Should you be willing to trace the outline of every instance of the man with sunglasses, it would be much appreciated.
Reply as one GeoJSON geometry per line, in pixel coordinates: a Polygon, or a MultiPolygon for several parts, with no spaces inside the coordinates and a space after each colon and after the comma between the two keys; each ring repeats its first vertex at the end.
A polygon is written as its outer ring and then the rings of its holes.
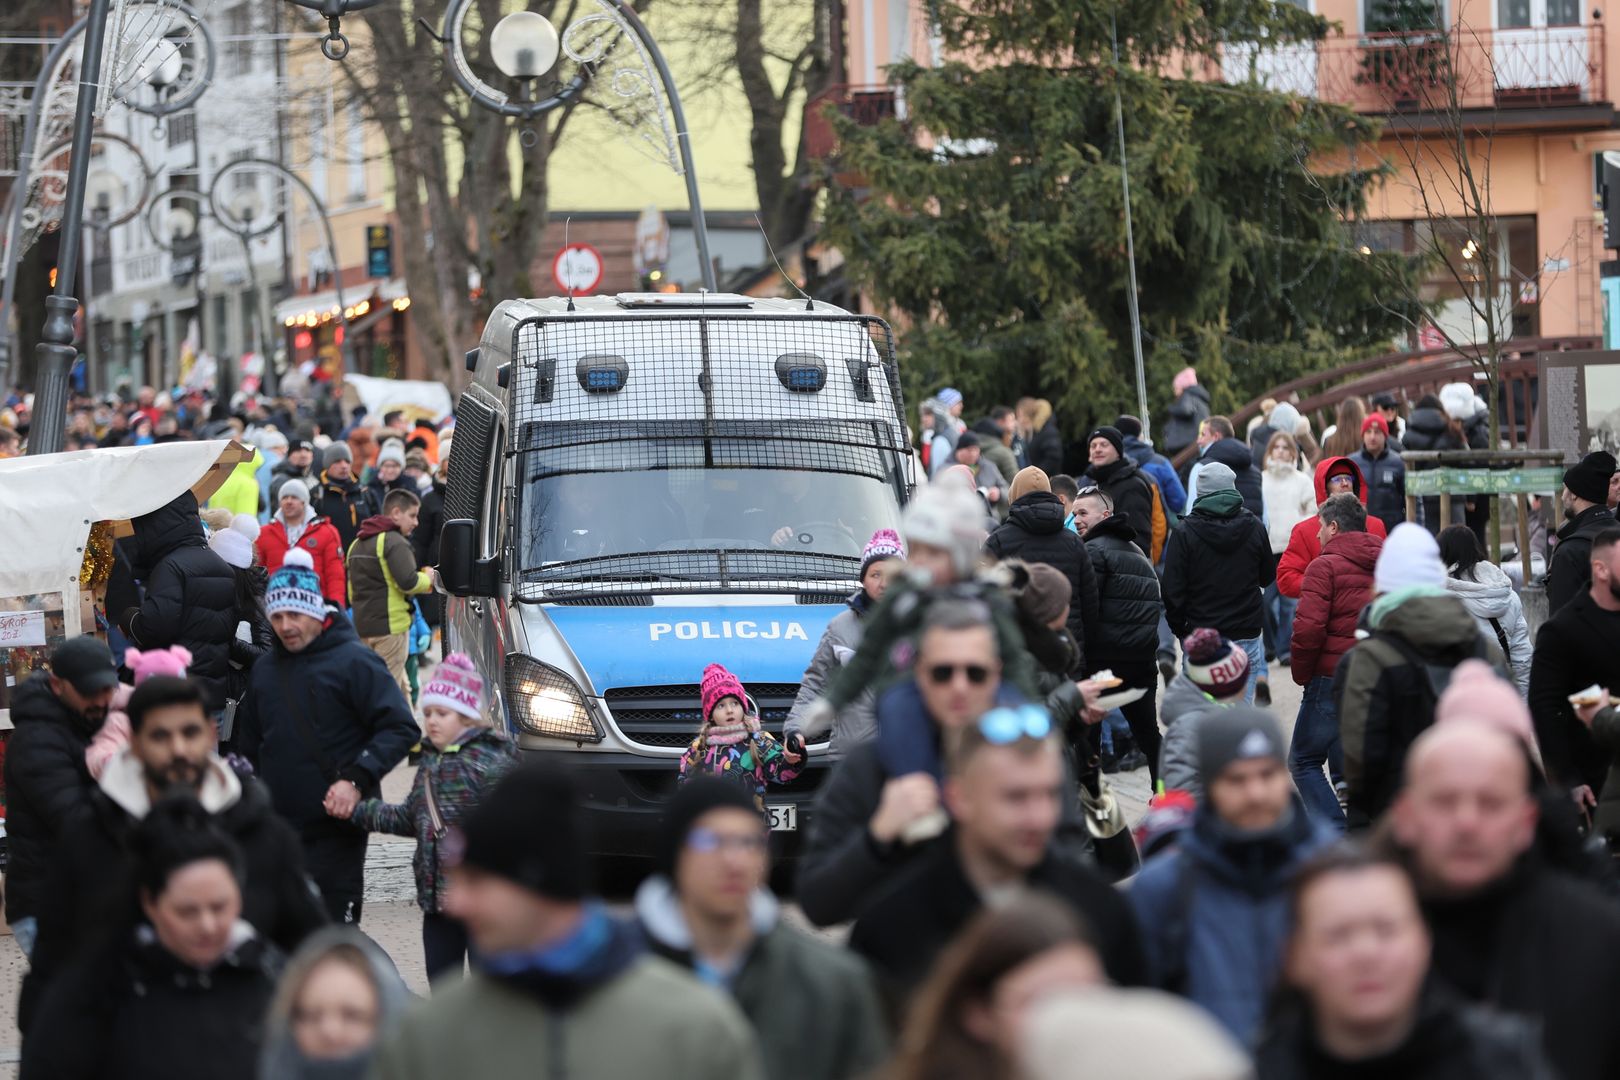
{"type": "Polygon", "coordinates": [[[818,939],[786,923],[768,886],[769,835],[749,794],[737,786],[711,777],[700,777],[682,786],[667,808],[655,857],[658,871],[642,883],[635,897],[635,914],[652,951],[692,971],[699,978],[733,997],[755,1030],[767,1064],[766,1076],[783,1080],[839,1080],[868,1073],[886,1058],[888,1040],[874,984],[866,965],[849,951],[818,939]]]}
{"type": "Polygon", "coordinates": [[[1037,705],[993,708],[976,722],[949,734],[943,799],[954,824],[946,839],[913,864],[854,924],[849,945],[873,964],[895,1004],[902,1005],[958,932],[985,906],[993,906],[1024,888],[1046,891],[1071,905],[1089,927],[1108,974],[1116,984],[1139,985],[1146,975],[1139,931],[1125,898],[1092,869],[1055,851],[1052,842],[1059,822],[1066,777],[1061,742],[1047,712],[1037,705]]]}

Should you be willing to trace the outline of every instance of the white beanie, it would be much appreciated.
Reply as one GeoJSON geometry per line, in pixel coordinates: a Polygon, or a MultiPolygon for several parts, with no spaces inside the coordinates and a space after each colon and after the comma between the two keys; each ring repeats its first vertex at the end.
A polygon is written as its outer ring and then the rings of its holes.
{"type": "Polygon", "coordinates": [[[396,462],[403,468],[406,464],[403,444],[398,439],[391,439],[384,444],[378,455],[377,460],[378,465],[390,461],[396,462]]]}
{"type": "Polygon", "coordinates": [[[242,569],[252,567],[254,558],[254,545],[260,530],[257,521],[249,515],[238,514],[232,520],[228,528],[216,530],[210,535],[208,543],[210,548],[231,566],[242,569]]]}
{"type": "Polygon", "coordinates": [[[902,529],[908,545],[919,543],[943,549],[950,553],[953,566],[960,580],[970,577],[981,555],[985,538],[986,507],[976,492],[954,473],[946,471],[915,495],[902,513],[902,529]]]}
{"type": "Polygon", "coordinates": [[[1471,383],[1459,382],[1445,385],[1440,390],[1438,395],[1446,413],[1450,418],[1462,421],[1470,420],[1477,413],[1476,394],[1471,383]]]}
{"type": "Polygon", "coordinates": [[[295,498],[301,501],[307,506],[310,500],[310,493],[307,485],[302,479],[292,478],[285,481],[279,489],[278,498],[295,498]]]}
{"type": "Polygon", "coordinates": [[[1435,538],[1422,526],[1404,521],[1389,532],[1375,565],[1374,590],[1376,594],[1386,594],[1407,588],[1423,586],[1445,589],[1447,575],[1435,538]]]}

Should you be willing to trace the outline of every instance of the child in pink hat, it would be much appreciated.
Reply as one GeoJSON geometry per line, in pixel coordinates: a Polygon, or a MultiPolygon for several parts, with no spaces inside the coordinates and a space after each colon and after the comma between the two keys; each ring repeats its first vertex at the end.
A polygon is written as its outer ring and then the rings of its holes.
{"type": "Polygon", "coordinates": [[[735,675],[718,663],[707,666],[701,680],[702,727],[680,760],[679,783],[697,775],[714,775],[747,785],[762,813],[766,810],[764,796],[767,784],[785,784],[798,777],[804,757],[802,742],[794,739],[787,748],[761,728],[757,712],[751,711],[745,689],[735,675]]]}

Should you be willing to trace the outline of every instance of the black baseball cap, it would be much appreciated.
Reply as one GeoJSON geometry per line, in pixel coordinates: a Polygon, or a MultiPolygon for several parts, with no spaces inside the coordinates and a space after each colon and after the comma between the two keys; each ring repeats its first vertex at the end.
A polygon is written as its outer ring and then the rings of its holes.
{"type": "Polygon", "coordinates": [[[308,451],[313,453],[314,449],[313,445],[308,441],[301,439],[294,439],[289,442],[287,450],[288,454],[299,451],[308,451]]]}
{"type": "Polygon", "coordinates": [[[70,683],[79,694],[88,695],[111,689],[118,684],[117,668],[108,645],[93,636],[85,635],[67,641],[55,650],[50,658],[50,670],[55,676],[70,683]]]}
{"type": "Polygon", "coordinates": [[[1394,394],[1386,391],[1374,395],[1371,400],[1371,404],[1376,408],[1398,408],[1398,402],[1394,394]]]}

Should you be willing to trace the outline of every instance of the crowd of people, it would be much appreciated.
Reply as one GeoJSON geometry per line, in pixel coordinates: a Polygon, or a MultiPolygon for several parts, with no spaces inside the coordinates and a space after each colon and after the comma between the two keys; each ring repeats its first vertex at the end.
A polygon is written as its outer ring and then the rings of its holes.
{"type": "MultiPolygon", "coordinates": [[[[301,416],[274,408],[231,417],[158,406],[149,428],[233,436],[255,450],[205,508],[188,493],[134,521],[109,585],[106,635],[69,639],[15,691],[5,766],[10,851],[5,914],[29,963],[19,1002],[23,1078],[49,1078],[673,1076],[818,1080],[1140,1076],[1192,1080],[1353,1076],[1594,1080],[1620,1075],[1620,1035],[1600,1018],[1620,980],[1620,888],[1609,847],[1620,840],[1620,712],[1605,689],[1620,628],[1620,546],[1614,458],[1594,453],[1567,470],[1561,497],[1570,514],[1545,560],[1551,616],[1532,633],[1515,583],[1486,556],[1471,506],[1407,521],[1401,447],[1475,439],[1473,400],[1347,402],[1319,443],[1291,403],[1275,403],[1242,438],[1188,370],[1178,376],[1161,454],[1138,417],[1094,428],[1070,462],[1046,401],[995,408],[969,430],[961,392],[946,388],[924,405],[924,485],[863,551],[857,589],[818,643],[780,737],[768,731],[743,680],[718,661],[695,673],[699,719],[647,855],[653,869],[625,908],[594,891],[577,781],[554,759],[521,760],[485,674],[459,652],[425,665],[439,617],[436,541],[453,428],[396,417],[301,416]],[[429,997],[410,994],[389,956],[361,932],[369,833],[410,836],[429,997]],[[823,742],[830,761],[793,865],[791,897],[773,891],[769,799],[823,742]],[[1139,761],[1154,794],[1133,830],[1109,777],[1139,761]],[[1276,715],[1270,681],[1285,672],[1302,691],[1296,715],[1276,715]],[[416,769],[400,803],[384,798],[382,779],[409,759],[416,769]]],[[[73,428],[101,442],[99,405],[76,402],[73,428]]]]}

